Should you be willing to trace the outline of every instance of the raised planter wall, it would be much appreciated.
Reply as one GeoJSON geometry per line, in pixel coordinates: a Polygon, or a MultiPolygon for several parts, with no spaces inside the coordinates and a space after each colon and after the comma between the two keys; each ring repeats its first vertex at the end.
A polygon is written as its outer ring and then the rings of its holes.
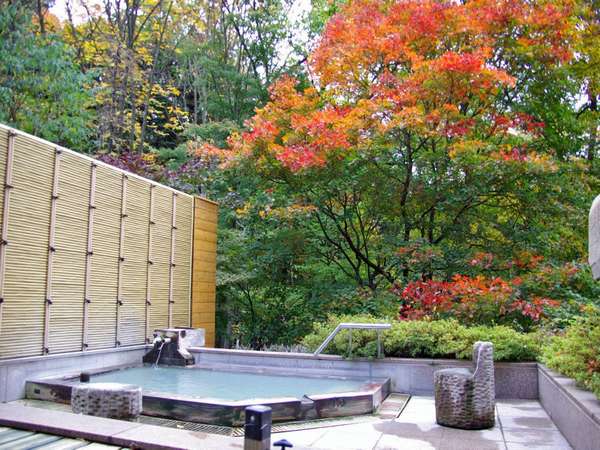
{"type": "Polygon", "coordinates": [[[550,370],[539,363],[538,367],[539,401],[562,433],[572,446],[574,450],[589,450],[600,449],[600,402],[593,393],[577,388],[573,380],[550,370]]]}
{"type": "MultiPolygon", "coordinates": [[[[379,360],[359,359],[347,360],[340,356],[330,355],[313,356],[313,354],[197,348],[192,348],[192,352],[198,365],[224,369],[247,370],[259,368],[267,369],[271,372],[290,373],[301,369],[306,374],[341,376],[391,378],[391,391],[416,395],[433,395],[433,374],[436,370],[453,367],[470,367],[471,363],[466,361],[431,359],[387,358],[379,360]]],[[[497,398],[538,399],[538,379],[536,363],[497,363],[495,369],[497,398]]]]}

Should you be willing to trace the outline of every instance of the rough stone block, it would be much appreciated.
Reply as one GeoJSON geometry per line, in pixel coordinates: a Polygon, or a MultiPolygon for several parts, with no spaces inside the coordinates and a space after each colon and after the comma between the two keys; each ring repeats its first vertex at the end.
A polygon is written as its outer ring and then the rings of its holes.
{"type": "Polygon", "coordinates": [[[101,417],[120,419],[126,419],[135,418],[140,415],[142,408],[142,391],[139,386],[116,383],[81,383],[72,387],[71,402],[73,412],[83,414],[101,417]]]}

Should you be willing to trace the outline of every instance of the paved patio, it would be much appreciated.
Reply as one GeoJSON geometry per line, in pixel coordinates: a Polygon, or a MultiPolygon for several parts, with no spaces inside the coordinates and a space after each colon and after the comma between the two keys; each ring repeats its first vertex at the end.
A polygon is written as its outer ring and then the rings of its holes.
{"type": "MultiPolygon", "coordinates": [[[[272,434],[272,442],[284,438],[294,444],[294,449],[351,450],[393,449],[412,450],[432,449],[445,450],[486,450],[490,449],[513,450],[565,450],[571,447],[538,402],[529,400],[501,400],[497,402],[497,424],[493,429],[478,431],[468,431],[441,427],[435,423],[435,411],[433,397],[412,397],[399,418],[387,418],[365,417],[365,421],[350,424],[272,434]]],[[[29,430],[41,433],[77,438],[125,447],[192,449],[243,449],[243,438],[218,435],[74,414],[58,410],[26,406],[19,402],[0,404],[0,425],[29,430]]]]}
{"type": "Polygon", "coordinates": [[[493,429],[478,431],[458,430],[439,426],[435,422],[435,411],[433,397],[412,397],[400,417],[392,420],[381,420],[374,422],[317,429],[273,434],[273,441],[284,438],[294,444],[294,448],[327,449],[345,450],[356,449],[399,449],[422,450],[426,449],[449,450],[486,450],[490,449],[507,450],[564,450],[572,449],[545,411],[537,401],[523,400],[501,400],[497,402],[497,424],[493,429]]]}

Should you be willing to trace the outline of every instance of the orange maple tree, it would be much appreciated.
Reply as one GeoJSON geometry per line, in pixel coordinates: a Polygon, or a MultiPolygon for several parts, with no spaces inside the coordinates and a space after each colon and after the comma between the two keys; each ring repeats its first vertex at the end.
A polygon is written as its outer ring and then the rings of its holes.
{"type": "MultiPolygon", "coordinates": [[[[465,2],[426,0],[350,0],[328,23],[308,63],[310,84],[285,76],[270,88],[270,100],[247,124],[247,131],[229,139],[233,157],[261,174],[296,202],[314,206],[314,215],[334,262],[361,285],[375,289],[382,279],[388,281],[432,278],[436,269],[430,264],[420,272],[386,247],[392,240],[398,249],[422,241],[440,258],[473,235],[473,245],[482,248],[489,238],[477,212],[486,207],[486,221],[508,222],[506,211],[517,210],[523,229],[536,209],[553,203],[542,198],[552,185],[551,174],[558,170],[555,155],[536,146],[545,124],[512,106],[507,95],[519,95],[522,81],[536,72],[559,66],[570,58],[573,29],[571,0],[470,0],[465,2]]],[[[496,226],[495,237],[503,232],[496,226]]]]}
{"type": "Polygon", "coordinates": [[[529,1],[522,0],[420,1],[353,0],[331,19],[309,62],[314,86],[301,90],[296,89],[296,80],[284,76],[271,89],[271,101],[248,124],[250,131],[232,139],[233,148],[245,156],[252,154],[260,159],[273,158],[293,172],[321,166],[359,151],[368,152],[381,139],[397,142],[399,131],[414,133],[422,138],[444,139],[447,152],[452,158],[466,151],[507,160],[525,160],[539,158],[522,143],[515,144],[515,140],[497,139],[490,146],[490,137],[504,138],[527,134],[535,135],[543,125],[527,115],[497,108],[497,97],[501,90],[514,87],[516,78],[511,72],[513,59],[523,56],[550,65],[569,60],[571,0],[529,1]]]}

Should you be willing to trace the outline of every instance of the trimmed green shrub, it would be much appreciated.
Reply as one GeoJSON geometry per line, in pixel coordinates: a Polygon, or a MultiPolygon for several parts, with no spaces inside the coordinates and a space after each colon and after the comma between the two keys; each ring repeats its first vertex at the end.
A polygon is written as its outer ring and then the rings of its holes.
{"type": "Polygon", "coordinates": [[[384,346],[386,355],[400,357],[419,357],[452,358],[467,345],[464,341],[466,337],[466,329],[455,320],[448,320],[424,321],[419,320],[409,321],[397,321],[392,323],[392,329],[385,335],[384,346]]]}
{"type": "MultiPolygon", "coordinates": [[[[481,340],[491,341],[495,346],[494,356],[496,361],[535,361],[540,352],[541,336],[536,333],[521,333],[505,326],[488,326],[466,327],[459,324],[456,320],[422,321],[391,321],[393,327],[381,334],[386,357],[417,357],[470,359],[474,342],[481,340]]],[[[338,317],[330,317],[327,323],[314,324],[314,331],[303,339],[302,344],[312,351],[318,347],[339,322],[360,322],[365,323],[390,322],[390,320],[375,318],[371,316],[342,316],[338,317]]],[[[352,356],[376,357],[376,331],[360,330],[353,330],[353,339],[352,356]]],[[[326,353],[348,356],[348,332],[344,330],[327,346],[326,353]]]]}
{"type": "Polygon", "coordinates": [[[585,315],[575,320],[563,335],[559,335],[552,338],[548,346],[544,350],[542,359],[549,367],[567,376],[575,379],[579,386],[594,392],[600,399],[600,308],[589,307],[585,310],[585,315]]]}
{"type": "Polygon", "coordinates": [[[537,360],[541,352],[543,340],[541,334],[532,332],[528,333],[519,332],[507,326],[502,325],[498,326],[481,326],[465,328],[465,333],[464,340],[460,341],[465,345],[461,350],[456,352],[456,358],[463,359],[471,358],[473,344],[478,341],[491,341],[494,345],[494,359],[497,361],[533,361],[537,360]]]}

